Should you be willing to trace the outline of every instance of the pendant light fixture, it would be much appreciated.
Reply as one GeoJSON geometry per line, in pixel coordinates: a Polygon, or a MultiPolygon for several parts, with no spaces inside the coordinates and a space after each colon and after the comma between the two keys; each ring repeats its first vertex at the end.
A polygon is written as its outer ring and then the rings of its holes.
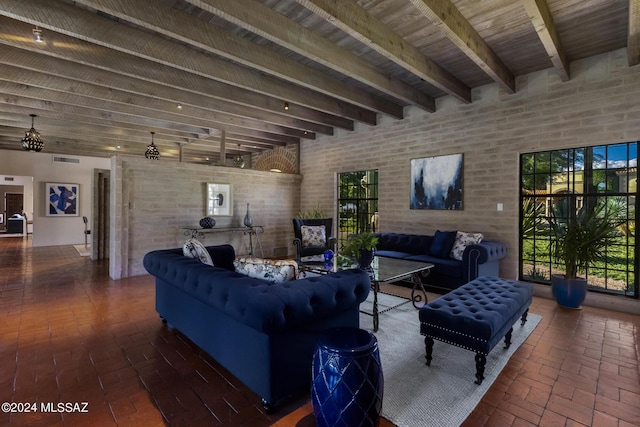
{"type": "MultiPolygon", "coordinates": [[[[240,168],[244,168],[245,164],[244,156],[240,155],[242,154],[238,154],[234,157],[233,162],[234,166],[240,168]]],[[[240,144],[238,144],[238,149],[240,149],[240,144]]]]}
{"type": "Polygon", "coordinates": [[[155,132],[152,131],[151,134],[152,140],[151,144],[147,147],[147,149],[145,153],[145,157],[149,159],[156,160],[160,159],[160,154],[158,149],[156,145],[154,143],[154,136],[155,132]]]}
{"type": "Polygon", "coordinates": [[[44,38],[42,32],[42,30],[38,28],[38,26],[32,30],[34,41],[38,43],[44,43],[44,38]]]}
{"type": "Polygon", "coordinates": [[[32,124],[31,128],[26,132],[24,137],[22,140],[22,146],[25,151],[32,151],[39,152],[44,148],[44,143],[41,139],[39,132],[35,130],[34,125],[34,118],[37,117],[35,114],[30,114],[32,120],[32,124]]]}

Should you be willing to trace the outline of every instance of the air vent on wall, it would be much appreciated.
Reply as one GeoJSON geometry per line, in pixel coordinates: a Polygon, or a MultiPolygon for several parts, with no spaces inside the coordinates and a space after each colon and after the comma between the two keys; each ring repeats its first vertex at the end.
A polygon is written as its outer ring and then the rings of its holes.
{"type": "Polygon", "coordinates": [[[54,156],[53,158],[53,162],[73,163],[79,164],[80,163],[80,159],[72,158],[60,157],[54,156]]]}
{"type": "Polygon", "coordinates": [[[4,177],[4,180],[7,181],[14,181],[14,177],[4,177]]]}

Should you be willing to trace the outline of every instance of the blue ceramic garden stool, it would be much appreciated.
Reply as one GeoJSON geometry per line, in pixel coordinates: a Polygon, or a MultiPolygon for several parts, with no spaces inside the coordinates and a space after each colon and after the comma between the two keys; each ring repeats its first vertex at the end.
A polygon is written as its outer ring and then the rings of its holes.
{"type": "Polygon", "coordinates": [[[384,387],[383,374],[376,337],[367,331],[356,328],[335,328],[328,331],[325,337],[320,340],[315,351],[313,361],[313,373],[311,395],[312,405],[317,427],[332,426],[377,426],[379,422],[384,387]]]}

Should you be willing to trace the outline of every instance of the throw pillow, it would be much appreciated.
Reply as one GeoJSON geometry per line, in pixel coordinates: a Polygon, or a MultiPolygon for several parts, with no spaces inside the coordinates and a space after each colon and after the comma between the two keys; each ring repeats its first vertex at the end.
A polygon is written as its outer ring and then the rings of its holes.
{"type": "Polygon", "coordinates": [[[324,225],[316,226],[309,226],[303,225],[302,227],[301,225],[302,244],[303,247],[314,246],[325,246],[326,242],[326,231],[324,225]]]}
{"type": "Polygon", "coordinates": [[[437,230],[434,235],[429,251],[429,254],[435,257],[442,258],[448,258],[452,248],[456,239],[457,233],[456,231],[441,231],[437,230]]]}
{"type": "Polygon", "coordinates": [[[196,239],[192,238],[186,241],[183,246],[183,254],[188,257],[193,258],[199,259],[202,263],[213,266],[213,262],[209,253],[203,244],[196,239]]]}
{"type": "Polygon", "coordinates": [[[266,280],[273,283],[278,283],[290,280],[294,280],[298,278],[298,266],[296,262],[292,260],[272,260],[257,258],[240,257],[234,261],[234,266],[237,272],[255,278],[266,280]]]}
{"type": "Polygon", "coordinates": [[[484,236],[480,233],[470,233],[459,231],[456,232],[456,238],[450,253],[450,257],[461,261],[463,256],[464,251],[467,246],[474,244],[480,243],[484,236]]]}

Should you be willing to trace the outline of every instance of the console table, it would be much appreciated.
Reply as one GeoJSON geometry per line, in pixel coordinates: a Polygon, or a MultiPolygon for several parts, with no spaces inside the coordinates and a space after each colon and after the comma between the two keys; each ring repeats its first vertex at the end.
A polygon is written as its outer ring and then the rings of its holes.
{"type": "Polygon", "coordinates": [[[190,236],[197,239],[203,240],[206,238],[206,234],[212,233],[233,232],[241,232],[245,235],[249,235],[249,255],[253,257],[254,255],[253,237],[255,236],[256,243],[261,252],[261,255],[264,259],[264,252],[258,235],[264,233],[264,226],[240,227],[224,227],[202,228],[198,226],[183,226],[184,234],[186,236],[190,236]]]}

